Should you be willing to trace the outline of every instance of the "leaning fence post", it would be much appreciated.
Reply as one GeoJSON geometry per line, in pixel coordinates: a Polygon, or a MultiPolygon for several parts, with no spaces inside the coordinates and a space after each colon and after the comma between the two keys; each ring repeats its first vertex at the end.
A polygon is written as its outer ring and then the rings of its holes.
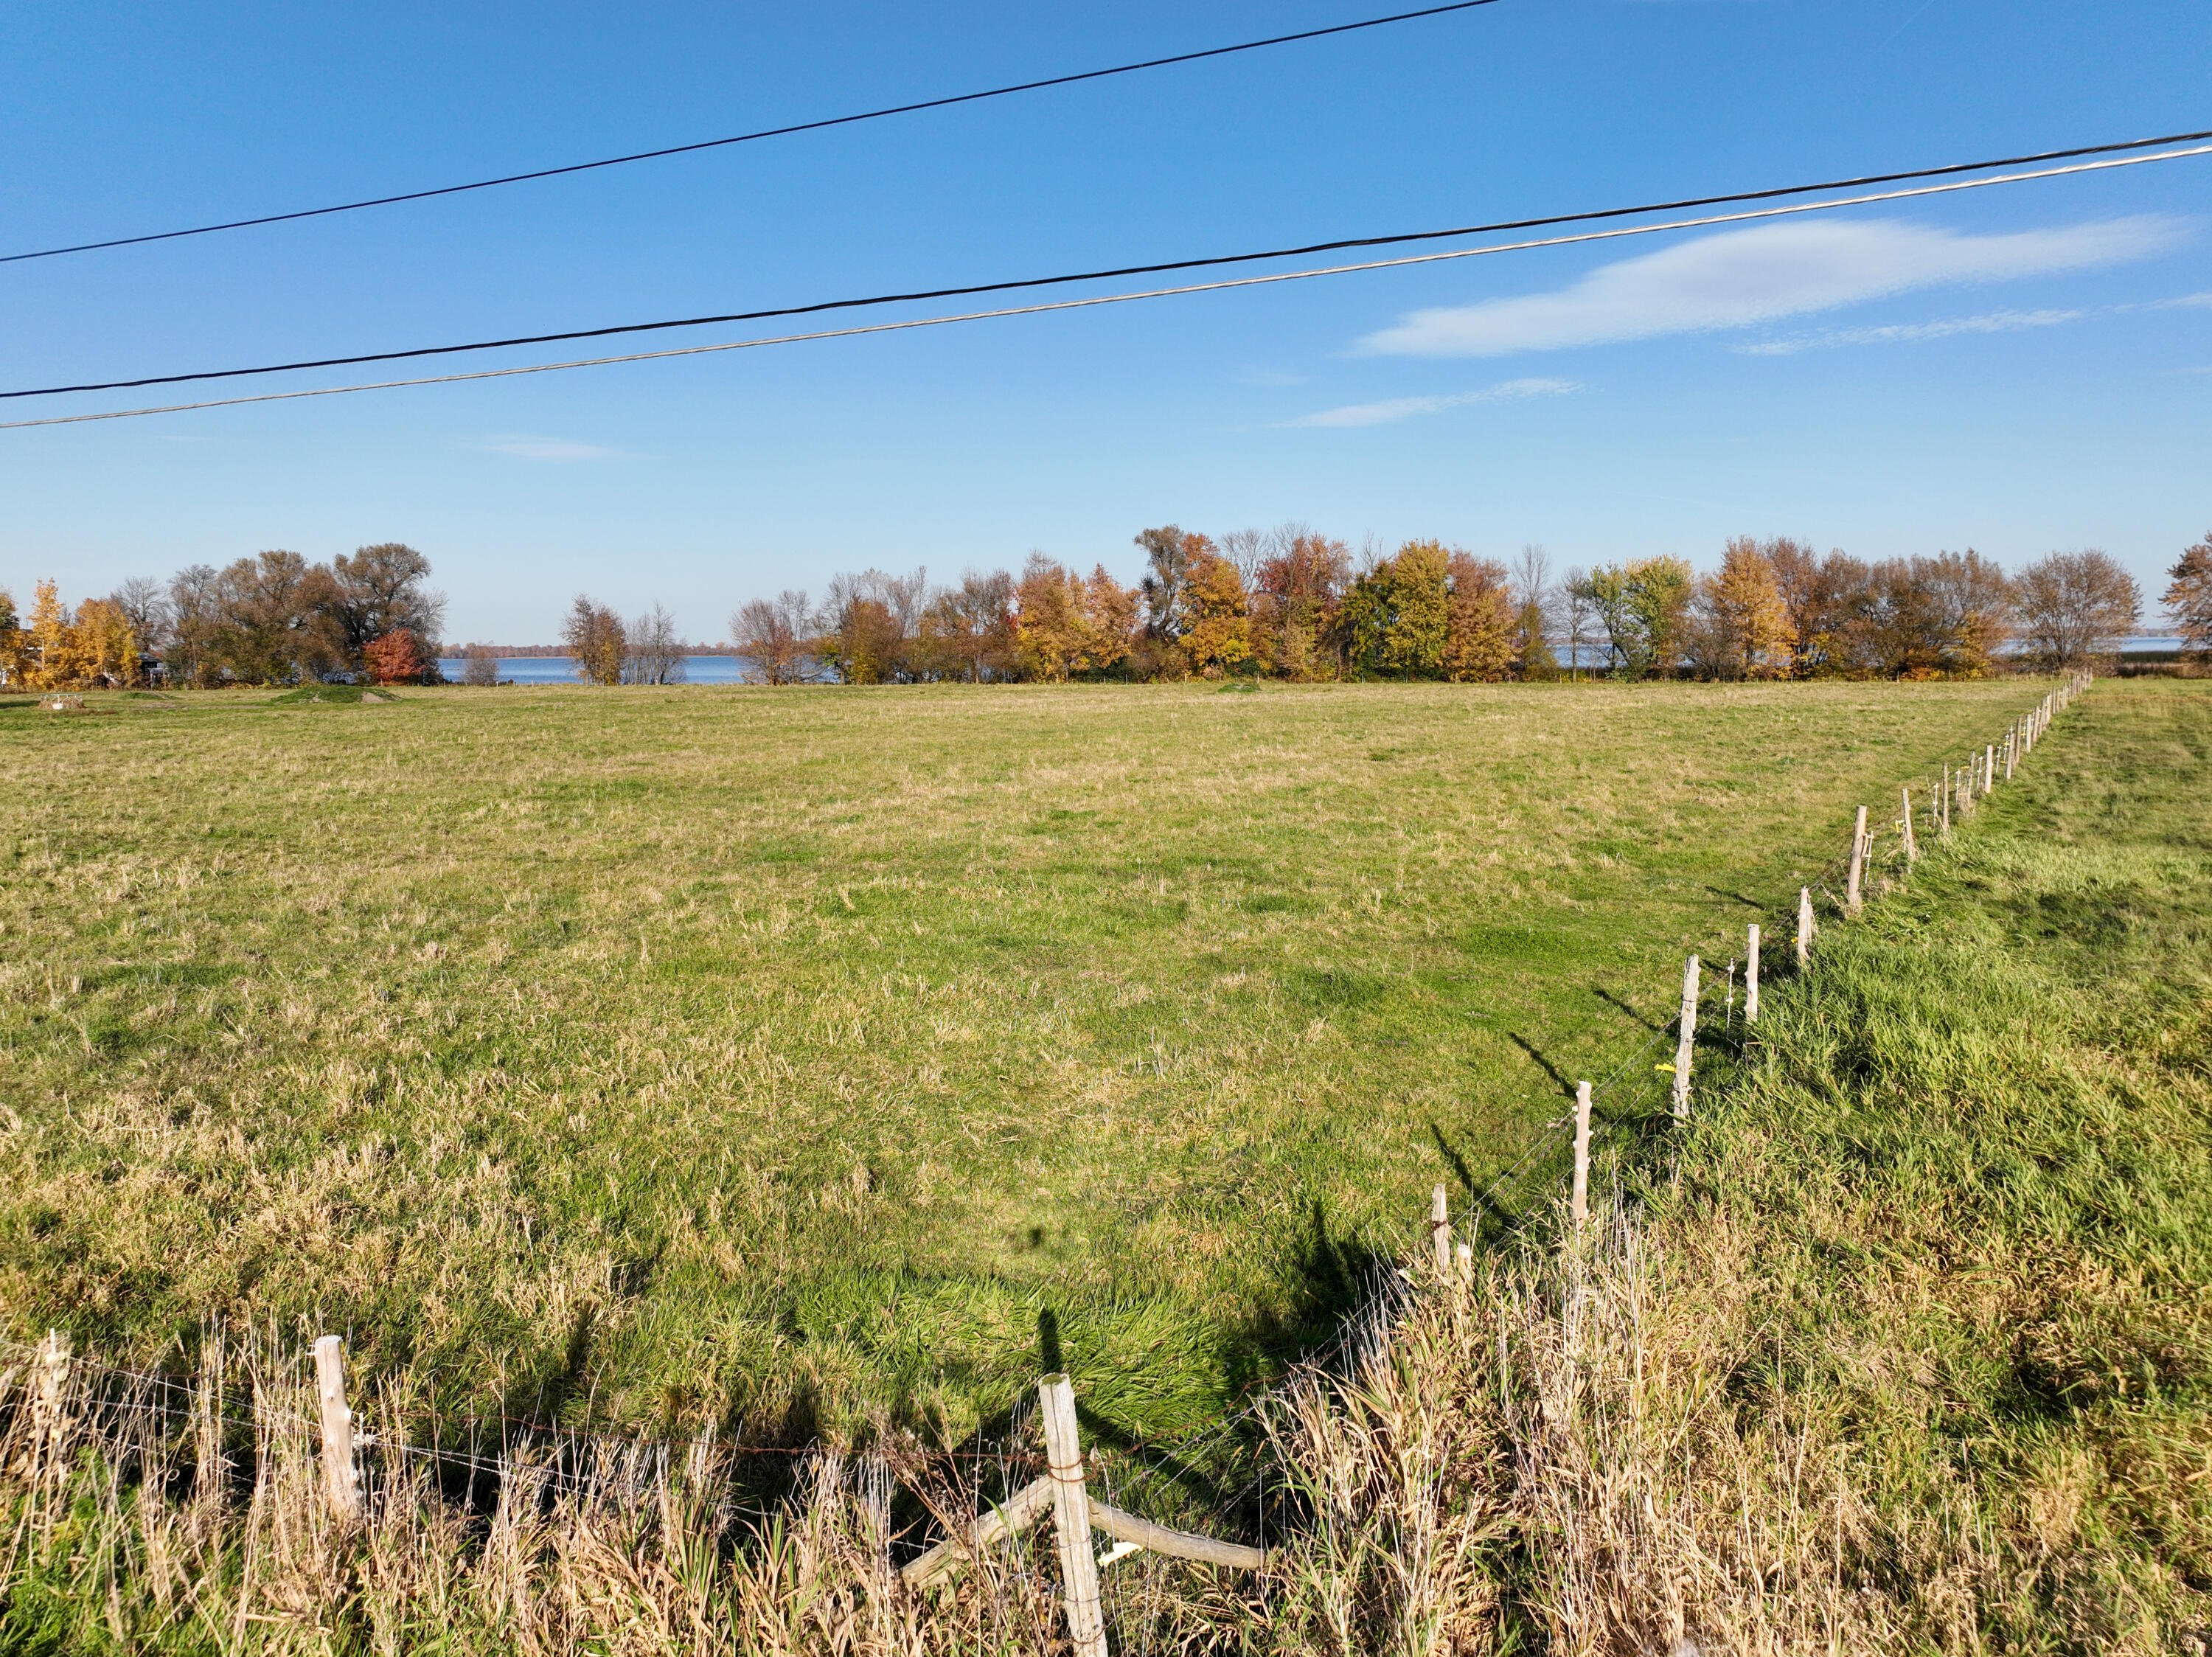
{"type": "Polygon", "coordinates": [[[1758,1018],[1759,1005],[1759,966],[1761,929],[1758,923],[1751,923],[1748,928],[1746,983],[1747,992],[1746,1008],[1747,1024],[1755,1023],[1758,1018]]]}
{"type": "Polygon", "coordinates": [[[1076,1657],[1108,1657],[1097,1563],[1091,1539],[1091,1514],[1077,1416],[1070,1379],[1065,1373],[1046,1376],[1039,1386],[1040,1414],[1042,1419],[1069,1633],[1076,1657]]]}
{"type": "Polygon", "coordinates": [[[1802,972],[1808,965],[1809,949],[1814,931],[1813,909],[1808,888],[1801,886],[1796,944],[1797,966],[1802,972]]]}
{"type": "Polygon", "coordinates": [[[1855,917],[1862,908],[1861,892],[1863,868],[1867,846],[1867,807],[1860,806],[1857,809],[1847,880],[1846,909],[1855,917]]]}
{"type": "Polygon", "coordinates": [[[1586,1220],[1592,1086],[1587,1080],[1577,1083],[1575,1118],[1574,1158],[1571,1205],[1571,1220],[1577,1231],[1586,1220]]]}
{"type": "Polygon", "coordinates": [[[312,1348],[320,1402],[321,1445],[328,1499],[335,1516],[349,1521],[359,1516],[359,1498],[352,1413],[346,1402],[341,1337],[325,1334],[314,1342],[312,1348]]]}
{"type": "Polygon", "coordinates": [[[1445,1184],[1438,1183],[1433,1187],[1430,1221],[1430,1228],[1433,1254],[1439,1272],[1448,1270],[1451,1263],[1451,1231],[1449,1216],[1448,1191],[1445,1184]]]}
{"type": "Polygon", "coordinates": [[[1692,954],[1687,958],[1679,1022],[1679,1033],[1673,1085],[1673,1115],[1678,1119],[1686,1119],[1688,1114],[1691,1073],[1698,1006],[1699,962],[1698,955],[1692,954]]]}

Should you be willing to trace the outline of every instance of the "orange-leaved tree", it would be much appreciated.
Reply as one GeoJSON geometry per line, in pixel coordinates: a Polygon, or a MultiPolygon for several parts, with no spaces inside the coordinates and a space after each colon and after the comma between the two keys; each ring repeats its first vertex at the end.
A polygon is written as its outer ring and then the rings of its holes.
{"type": "Polygon", "coordinates": [[[1479,559],[1464,551],[1454,551],[1447,564],[1449,588],[1445,637],[1441,665],[1444,678],[1454,682],[1497,682],[1506,679],[1515,655],[1516,621],[1505,567],[1496,561],[1479,559]]]}
{"type": "Polygon", "coordinates": [[[368,642],[362,649],[364,668],[372,683],[378,685],[415,684],[425,681],[431,666],[419,638],[410,629],[398,627],[368,642]]]}

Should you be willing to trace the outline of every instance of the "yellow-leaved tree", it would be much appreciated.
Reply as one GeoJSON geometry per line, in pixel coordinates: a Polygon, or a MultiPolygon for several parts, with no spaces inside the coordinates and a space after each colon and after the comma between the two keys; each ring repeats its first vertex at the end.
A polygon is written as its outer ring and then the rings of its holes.
{"type": "Polygon", "coordinates": [[[1248,600],[1241,576],[1234,564],[1210,550],[1197,552],[1189,562],[1185,594],[1187,624],[1181,642],[1192,667],[1207,677],[1222,678],[1229,669],[1252,657],[1251,627],[1248,600]]]}
{"type": "Polygon", "coordinates": [[[1722,679],[1790,678],[1796,644],[1796,631],[1773,564],[1754,538],[1739,537],[1727,543],[1721,568],[1699,582],[1696,616],[1690,631],[1691,655],[1698,668],[1722,679]]]}
{"type": "Polygon", "coordinates": [[[118,606],[106,600],[88,600],[78,606],[73,629],[82,683],[125,686],[135,683],[138,677],[139,659],[133,630],[127,616],[118,606]]]}

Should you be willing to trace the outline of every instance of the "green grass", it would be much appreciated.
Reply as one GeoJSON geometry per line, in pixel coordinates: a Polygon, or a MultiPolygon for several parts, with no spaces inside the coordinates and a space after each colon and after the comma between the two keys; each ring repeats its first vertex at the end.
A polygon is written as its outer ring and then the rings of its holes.
{"type": "MultiPolygon", "coordinates": [[[[1856,1543],[1867,1577],[1909,1589],[1926,1636],[1893,1648],[1934,1648],[1963,1587],[1981,1638],[2001,1650],[2169,1651],[2177,1630],[2212,1625],[2212,687],[2144,679],[2099,684],[2038,758],[1906,889],[1826,938],[1812,973],[1779,995],[1740,1087],[1680,1144],[1653,1224],[1674,1246],[1690,1303],[1676,1314],[1711,1331],[1704,1367],[1753,1433],[1796,1427],[1834,1439],[1870,1514],[1856,1543]]],[[[1762,1523],[1781,1528],[1779,1483],[1771,1502],[1750,1500],[1762,1523]]]]}
{"type": "Polygon", "coordinates": [[[456,1409],[802,1432],[887,1416],[964,1433],[1055,1357],[1075,1372],[1102,1432],[1181,1433],[1333,1324],[1368,1250],[1394,1248],[1437,1178],[1481,1185],[1528,1147],[1577,1075],[1603,1075],[1671,1014],[1684,950],[1727,960],[1753,919],[1783,935],[1799,881],[1842,849],[1851,811],[1993,735],[2044,686],[1966,685],[1174,687],[413,691],[394,705],[302,705],[259,692],[95,703],[90,717],[0,701],[9,775],[0,830],[0,1330],[26,1337],[58,1323],[103,1353],[153,1357],[216,1317],[349,1331],[358,1366],[406,1369],[456,1409]]]}

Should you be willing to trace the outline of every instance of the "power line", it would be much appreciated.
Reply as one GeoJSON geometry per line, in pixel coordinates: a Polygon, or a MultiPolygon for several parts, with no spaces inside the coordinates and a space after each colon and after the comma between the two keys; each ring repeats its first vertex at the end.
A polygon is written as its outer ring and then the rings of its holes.
{"type": "Polygon", "coordinates": [[[459,184],[191,228],[0,256],[0,263],[17,262],[217,233],[457,194],[888,118],[1218,58],[1471,9],[1497,3],[1493,0],[1455,0],[1452,3],[1109,67],[645,151],[459,184]]]}
{"type": "Polygon", "coordinates": [[[901,292],[730,314],[723,314],[249,367],[0,392],[3,399],[164,385],[369,363],[665,330],[776,319],[904,302],[951,298],[1267,260],[1361,247],[1376,247],[1769,199],[2131,150],[2212,137],[2209,131],[1807,184],[1434,230],[1339,240],[1233,254],[1098,269],[1054,276],[901,292]]]}
{"type": "Polygon", "coordinates": [[[1445,252],[990,310],[859,326],[847,328],[593,358],[291,392],[265,393],[194,403],[0,423],[0,430],[82,423],[379,390],[508,377],[596,366],[681,357],[1079,309],[1146,300],[1300,281],[1315,277],[1395,268],[1814,212],[2211,155],[2212,143],[2202,147],[1851,197],[1445,252]]]}

